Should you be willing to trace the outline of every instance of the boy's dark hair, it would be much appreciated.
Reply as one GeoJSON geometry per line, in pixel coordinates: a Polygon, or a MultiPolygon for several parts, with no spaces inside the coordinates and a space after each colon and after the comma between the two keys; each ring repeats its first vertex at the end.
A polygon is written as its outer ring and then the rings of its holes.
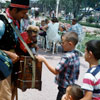
{"type": "Polygon", "coordinates": [[[86,48],[89,53],[90,50],[93,54],[95,58],[95,59],[99,60],[100,58],[100,40],[91,40],[86,43],[86,48]]]}
{"type": "Polygon", "coordinates": [[[45,23],[45,20],[41,20],[41,23],[45,23]]]}
{"type": "Polygon", "coordinates": [[[69,85],[70,87],[69,93],[72,97],[74,100],[81,100],[79,99],[83,98],[84,94],[83,96],[83,91],[79,85],[73,84],[74,85],[69,85]]]}
{"type": "Polygon", "coordinates": [[[61,39],[63,35],[66,39],[66,41],[70,41],[74,43],[72,44],[76,45],[78,42],[78,37],[77,33],[73,32],[68,32],[64,34],[61,36],[61,39]]]}
{"type": "Polygon", "coordinates": [[[45,19],[45,23],[48,24],[49,20],[50,19],[45,19]]]}

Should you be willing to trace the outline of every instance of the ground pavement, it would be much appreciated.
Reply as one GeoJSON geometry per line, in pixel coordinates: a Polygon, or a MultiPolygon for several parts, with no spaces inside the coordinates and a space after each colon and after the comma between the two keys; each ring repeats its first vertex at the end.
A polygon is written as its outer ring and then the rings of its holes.
{"type": "MultiPolygon", "coordinates": [[[[57,88],[57,86],[54,82],[55,75],[54,75],[48,70],[44,64],[43,63],[42,70],[42,90],[40,91],[36,89],[28,89],[24,92],[22,92],[19,88],[18,91],[18,100],[56,100],[56,96],[58,91],[57,88]]],[[[55,67],[60,60],[60,59],[62,55],[62,53],[60,52],[57,54],[52,55],[51,52],[44,52],[41,48],[39,51],[39,55],[40,54],[46,57],[48,61],[51,65],[55,67]]],[[[79,80],[76,82],[81,85],[82,83],[82,81],[84,74],[88,68],[88,63],[86,62],[85,61],[83,57],[80,57],[81,64],[80,69],[80,73],[79,80]]]]}

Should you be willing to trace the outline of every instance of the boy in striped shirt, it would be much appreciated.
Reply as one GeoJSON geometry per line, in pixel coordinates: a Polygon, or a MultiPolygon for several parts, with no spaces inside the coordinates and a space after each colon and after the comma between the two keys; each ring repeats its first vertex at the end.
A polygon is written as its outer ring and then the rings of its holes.
{"type": "Polygon", "coordinates": [[[83,84],[82,88],[86,91],[83,92],[85,93],[83,98],[80,100],[100,100],[100,66],[98,62],[99,62],[100,56],[100,40],[90,40],[90,41],[86,43],[85,56],[85,60],[89,63],[90,67],[86,73],[83,79],[83,84]]]}

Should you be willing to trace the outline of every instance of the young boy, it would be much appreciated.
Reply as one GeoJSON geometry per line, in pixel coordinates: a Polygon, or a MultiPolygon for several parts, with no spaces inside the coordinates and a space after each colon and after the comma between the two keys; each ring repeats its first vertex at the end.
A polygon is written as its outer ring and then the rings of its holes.
{"type": "Polygon", "coordinates": [[[75,84],[71,85],[69,85],[66,89],[66,94],[63,95],[62,100],[81,100],[79,99],[83,98],[83,92],[80,86],[75,84]]]}
{"type": "Polygon", "coordinates": [[[85,94],[85,96],[80,100],[100,100],[100,67],[99,63],[100,55],[100,40],[91,40],[86,43],[85,56],[85,60],[89,63],[90,67],[86,73],[83,79],[83,85],[82,87],[85,91],[84,90],[85,94]]]}
{"type": "Polygon", "coordinates": [[[59,91],[57,97],[57,99],[55,100],[61,100],[62,97],[66,90],[66,87],[71,84],[74,84],[75,80],[78,79],[79,72],[79,68],[80,64],[78,53],[74,50],[76,43],[77,45],[78,39],[78,35],[74,32],[69,32],[65,34],[62,37],[62,46],[65,52],[66,52],[63,57],[62,57],[60,61],[56,67],[57,68],[55,68],[49,64],[48,63],[46,59],[42,56],[38,56],[40,55],[36,56],[36,57],[39,61],[44,62],[44,63],[50,71],[56,75],[55,81],[58,85],[58,89],[59,91]]]}

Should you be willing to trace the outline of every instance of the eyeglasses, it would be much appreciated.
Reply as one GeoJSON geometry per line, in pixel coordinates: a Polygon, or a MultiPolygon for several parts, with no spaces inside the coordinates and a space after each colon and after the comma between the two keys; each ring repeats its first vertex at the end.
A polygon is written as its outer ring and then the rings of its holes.
{"type": "Polygon", "coordinates": [[[61,41],[61,44],[63,44],[67,41],[61,41]]]}
{"type": "Polygon", "coordinates": [[[67,42],[67,39],[66,41],[61,41],[61,44],[65,44],[63,43],[67,42]]]}
{"type": "Polygon", "coordinates": [[[64,44],[63,40],[62,42],[61,40],[61,44],[64,44]]]}

